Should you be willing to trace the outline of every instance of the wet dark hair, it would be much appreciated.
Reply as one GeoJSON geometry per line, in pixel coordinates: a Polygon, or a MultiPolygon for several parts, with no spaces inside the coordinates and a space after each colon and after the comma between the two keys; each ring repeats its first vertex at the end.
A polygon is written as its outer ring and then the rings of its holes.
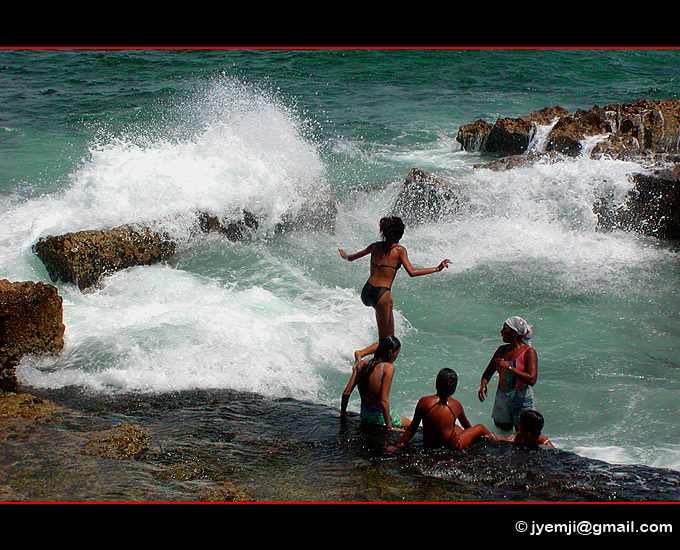
{"type": "Polygon", "coordinates": [[[381,218],[379,223],[380,233],[383,239],[381,244],[382,254],[386,254],[390,249],[392,245],[398,243],[404,234],[405,226],[400,217],[394,216],[381,218]]]}
{"type": "Polygon", "coordinates": [[[405,230],[405,226],[401,218],[396,216],[390,216],[381,218],[379,225],[381,235],[383,239],[391,244],[399,242],[403,235],[405,230]]]}
{"type": "Polygon", "coordinates": [[[361,393],[364,393],[368,386],[369,379],[372,372],[376,365],[380,363],[389,361],[390,353],[401,348],[401,342],[394,336],[388,335],[380,341],[374,355],[363,368],[359,370],[357,381],[358,386],[361,393]]]}
{"type": "Polygon", "coordinates": [[[455,392],[458,381],[458,376],[456,372],[449,368],[444,368],[439,371],[436,380],[436,385],[437,395],[441,397],[449,397],[455,392]]]}
{"type": "Polygon", "coordinates": [[[528,433],[537,438],[540,436],[544,425],[544,418],[537,410],[524,410],[519,415],[519,423],[528,433]]]}

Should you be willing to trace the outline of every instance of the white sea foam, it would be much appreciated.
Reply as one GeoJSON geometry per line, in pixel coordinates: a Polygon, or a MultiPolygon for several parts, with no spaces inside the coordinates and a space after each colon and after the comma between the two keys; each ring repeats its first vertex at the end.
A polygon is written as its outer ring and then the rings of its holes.
{"type": "MultiPolygon", "coordinates": [[[[319,392],[320,346],[328,347],[333,340],[345,340],[363,326],[358,324],[337,330],[357,304],[347,293],[335,292],[331,301],[318,299],[328,292],[304,277],[290,285],[273,283],[279,294],[261,284],[259,265],[236,284],[167,266],[153,266],[129,270],[107,277],[102,288],[83,294],[63,284],[66,347],[60,358],[29,359],[19,373],[29,384],[57,387],[73,384],[101,389],[166,390],[201,387],[224,387],[266,394],[314,398],[319,392]]],[[[92,145],[89,156],[71,176],[72,185],[63,192],[5,206],[0,256],[4,273],[14,280],[46,279],[46,273],[30,249],[40,236],[147,221],[162,221],[179,236],[197,210],[237,219],[247,210],[261,217],[264,235],[311,192],[325,186],[324,169],[314,146],[302,136],[299,120],[279,104],[248,89],[220,81],[182,107],[193,121],[198,117],[201,123],[181,139],[117,136],[92,145]]],[[[341,362],[333,351],[322,360],[341,362]]],[[[281,263],[271,277],[280,277],[281,263]]],[[[338,341],[329,349],[340,350],[338,341]]],[[[233,268],[225,263],[224,272],[233,268]]]]}
{"type": "Polygon", "coordinates": [[[23,380],[33,386],[54,388],[75,385],[102,391],[171,391],[187,389],[227,388],[276,397],[292,396],[301,399],[317,400],[322,392],[322,372],[348,360],[340,355],[344,344],[367,329],[365,322],[347,326],[346,319],[356,315],[358,306],[352,293],[337,291],[331,302],[318,300],[325,291],[310,283],[307,297],[286,296],[256,285],[227,284],[166,266],[152,266],[132,269],[108,277],[104,287],[95,292],[81,293],[76,290],[63,289],[67,346],[59,358],[31,358],[23,363],[20,373],[23,380]]]}
{"type": "Polygon", "coordinates": [[[570,451],[585,457],[605,462],[609,464],[617,464],[621,465],[632,464],[646,464],[652,467],[680,471],[680,449],[678,445],[649,444],[642,447],[634,447],[619,445],[598,444],[593,442],[582,445],[571,443],[567,440],[555,439],[552,443],[563,448],[566,446],[570,451]]]}

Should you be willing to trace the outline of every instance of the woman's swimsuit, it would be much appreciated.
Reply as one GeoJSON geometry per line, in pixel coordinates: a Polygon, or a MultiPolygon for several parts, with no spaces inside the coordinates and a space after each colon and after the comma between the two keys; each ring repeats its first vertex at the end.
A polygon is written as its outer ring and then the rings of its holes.
{"type": "MultiPolygon", "coordinates": [[[[503,391],[508,391],[513,389],[517,389],[525,385],[521,380],[510,373],[508,369],[499,369],[499,388],[503,391]]],[[[532,347],[528,345],[515,360],[509,361],[509,364],[517,370],[523,372],[525,371],[525,353],[532,347]]]]}
{"type": "MultiPolygon", "coordinates": [[[[370,307],[374,307],[386,291],[392,290],[389,287],[375,286],[366,281],[361,293],[361,299],[365,306],[370,307]]],[[[394,266],[390,266],[390,265],[373,263],[374,267],[385,268],[390,268],[395,270],[395,273],[401,266],[401,264],[394,266]]]]}
{"type": "MultiPolygon", "coordinates": [[[[380,401],[379,401],[373,405],[368,406],[361,402],[360,419],[363,421],[373,424],[386,425],[380,401]]],[[[390,410],[390,418],[393,426],[401,426],[401,419],[400,415],[390,410]]],[[[380,379],[382,383],[384,376],[383,368],[384,369],[385,362],[380,364],[380,379]]],[[[368,361],[367,359],[364,363],[368,361]]]]}
{"type": "Polygon", "coordinates": [[[387,287],[378,287],[366,282],[362,290],[361,295],[361,299],[364,305],[368,307],[375,307],[378,302],[385,292],[389,291],[391,289],[387,287]]]}
{"type": "MultiPolygon", "coordinates": [[[[529,410],[534,409],[534,397],[532,387],[524,383],[508,371],[508,369],[499,369],[499,383],[492,411],[492,418],[500,423],[517,425],[519,421],[519,413],[524,410],[529,410]]],[[[520,371],[525,372],[525,354],[532,347],[528,345],[515,360],[509,362],[511,366],[520,371]]]]}
{"type": "MultiPolygon", "coordinates": [[[[451,434],[445,444],[451,449],[456,451],[461,449],[461,444],[458,433],[455,428],[456,415],[450,407],[447,398],[446,406],[449,410],[453,416],[453,429],[451,434]]],[[[427,411],[423,417],[424,418],[441,402],[437,402],[427,411]]]]}

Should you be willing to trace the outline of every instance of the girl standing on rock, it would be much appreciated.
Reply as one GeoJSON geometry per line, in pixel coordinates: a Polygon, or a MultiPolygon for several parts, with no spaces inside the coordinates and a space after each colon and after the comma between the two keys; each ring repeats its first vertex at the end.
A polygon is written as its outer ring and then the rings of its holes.
{"type": "MultiPolygon", "coordinates": [[[[399,244],[405,228],[403,221],[397,216],[381,218],[379,226],[383,241],[374,242],[362,251],[349,255],[343,249],[338,249],[341,256],[350,262],[370,254],[371,258],[370,269],[370,275],[361,292],[361,298],[364,305],[374,307],[380,342],[386,336],[394,335],[393,301],[391,294],[391,287],[397,271],[402,265],[410,277],[420,276],[441,271],[452,262],[444,259],[437,267],[431,268],[415,269],[409,260],[406,249],[399,244]]],[[[355,360],[358,361],[364,356],[375,352],[379,343],[375,343],[367,348],[354,352],[355,360]]]]}

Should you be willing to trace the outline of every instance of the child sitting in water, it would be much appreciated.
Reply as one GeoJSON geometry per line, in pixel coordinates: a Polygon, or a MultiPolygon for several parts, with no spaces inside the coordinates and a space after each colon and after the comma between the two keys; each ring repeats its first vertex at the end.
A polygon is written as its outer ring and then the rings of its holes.
{"type": "Polygon", "coordinates": [[[444,368],[439,373],[436,379],[436,395],[427,396],[420,399],[416,407],[413,419],[398,444],[387,446],[385,450],[392,452],[406,445],[416,433],[421,422],[423,426],[423,448],[444,448],[455,451],[461,450],[483,437],[496,439],[482,424],[472,426],[468,420],[459,401],[450,397],[455,391],[458,380],[457,374],[452,369],[444,368]],[[461,426],[456,425],[457,420],[461,426]]]}
{"type": "Polygon", "coordinates": [[[532,410],[524,410],[519,415],[519,423],[516,434],[506,439],[511,442],[520,447],[534,449],[540,446],[555,447],[546,436],[541,433],[544,425],[544,418],[538,411],[532,410]]]}

